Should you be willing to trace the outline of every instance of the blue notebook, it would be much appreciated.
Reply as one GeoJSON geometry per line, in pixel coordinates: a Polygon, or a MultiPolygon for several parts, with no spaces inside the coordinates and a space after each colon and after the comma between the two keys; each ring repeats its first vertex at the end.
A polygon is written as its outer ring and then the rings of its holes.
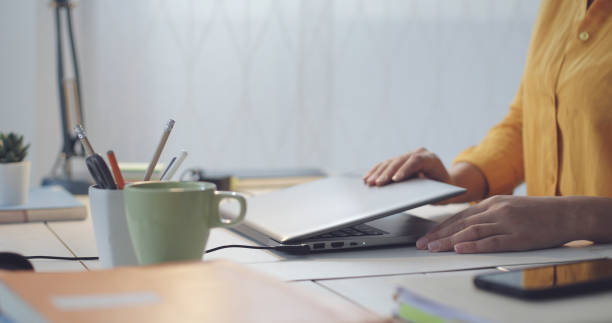
{"type": "Polygon", "coordinates": [[[72,195],[60,187],[43,187],[30,190],[27,204],[7,206],[0,206],[0,224],[5,223],[14,223],[69,220],[81,220],[86,218],[87,212],[85,205],[79,201],[72,195]]]}

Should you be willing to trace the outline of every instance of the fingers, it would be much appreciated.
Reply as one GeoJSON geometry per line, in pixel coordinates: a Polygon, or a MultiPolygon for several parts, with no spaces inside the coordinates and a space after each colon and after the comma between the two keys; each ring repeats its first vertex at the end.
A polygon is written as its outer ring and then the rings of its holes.
{"type": "Polygon", "coordinates": [[[372,173],[366,181],[367,185],[371,186],[375,185],[381,174],[385,170],[387,166],[391,161],[392,160],[390,160],[379,163],[375,168],[372,173]]]}
{"type": "Polygon", "coordinates": [[[428,178],[444,182],[449,182],[450,177],[444,165],[436,155],[428,151],[422,151],[417,153],[413,153],[407,161],[395,174],[393,178],[394,181],[399,181],[412,176],[417,173],[423,172],[428,178]]]}
{"type": "Polygon", "coordinates": [[[483,224],[478,224],[469,226],[462,230],[450,236],[433,241],[428,244],[429,251],[436,252],[453,250],[454,246],[460,243],[480,240],[488,237],[502,233],[502,230],[498,224],[490,223],[483,224]]]}
{"type": "Polygon", "coordinates": [[[454,224],[455,222],[470,216],[490,210],[499,204],[503,202],[506,198],[502,196],[494,196],[477,204],[467,208],[459,212],[453,216],[447,219],[432,229],[428,234],[433,234],[440,230],[444,229],[446,227],[454,224]]]}
{"type": "Polygon", "coordinates": [[[400,181],[412,176],[416,173],[423,171],[427,168],[426,164],[431,162],[431,157],[427,156],[423,153],[419,153],[417,154],[412,154],[405,164],[399,169],[397,171],[393,178],[394,181],[400,181]]]}
{"type": "Polygon", "coordinates": [[[466,226],[472,224],[476,224],[489,222],[488,217],[477,217],[467,222],[460,222],[467,218],[486,211],[488,210],[488,205],[479,203],[464,210],[447,219],[432,229],[424,236],[417,240],[416,244],[417,248],[422,250],[427,249],[429,242],[442,238],[455,233],[461,230],[466,226]]]}
{"type": "Polygon", "coordinates": [[[383,163],[378,163],[373,167],[365,174],[363,178],[364,182],[364,183],[368,184],[368,181],[371,176],[381,167],[383,163]]]}
{"type": "Polygon", "coordinates": [[[408,155],[404,155],[380,163],[373,167],[364,177],[364,181],[366,185],[372,186],[376,185],[381,186],[390,182],[391,180],[391,172],[394,172],[408,157],[408,155]]]}
{"type": "Polygon", "coordinates": [[[494,252],[516,250],[513,246],[512,236],[508,234],[502,235],[496,235],[492,236],[479,240],[459,243],[454,246],[455,251],[461,254],[494,252]]]}
{"type": "Polygon", "coordinates": [[[414,174],[419,172],[419,170],[423,168],[422,165],[424,161],[420,153],[414,153],[409,156],[403,164],[394,171],[392,175],[392,179],[395,183],[406,179],[413,176],[414,174]]]}
{"type": "Polygon", "coordinates": [[[436,155],[422,148],[420,148],[415,151],[378,164],[365,174],[363,178],[364,182],[370,186],[380,186],[385,185],[391,182],[396,182],[404,180],[413,176],[419,173],[424,173],[426,177],[445,182],[449,182],[450,177],[445,167],[436,155]]]}
{"type": "Polygon", "coordinates": [[[502,207],[507,204],[507,197],[501,196],[494,196],[453,216],[442,223],[432,230],[426,235],[417,241],[417,247],[420,249],[428,249],[433,252],[454,250],[458,253],[473,253],[518,250],[521,248],[521,241],[513,238],[511,229],[499,222],[500,218],[507,216],[502,207]]]}
{"type": "Polygon", "coordinates": [[[429,233],[417,241],[417,248],[422,249],[431,249],[431,243],[442,239],[450,237],[471,226],[492,223],[492,220],[490,220],[490,214],[486,213],[481,213],[476,215],[455,221],[450,224],[445,226],[437,231],[429,233]]]}
{"type": "Polygon", "coordinates": [[[375,184],[378,186],[381,186],[387,184],[392,180],[397,181],[395,175],[397,171],[405,162],[405,158],[396,158],[390,162],[380,174],[375,184]]]}

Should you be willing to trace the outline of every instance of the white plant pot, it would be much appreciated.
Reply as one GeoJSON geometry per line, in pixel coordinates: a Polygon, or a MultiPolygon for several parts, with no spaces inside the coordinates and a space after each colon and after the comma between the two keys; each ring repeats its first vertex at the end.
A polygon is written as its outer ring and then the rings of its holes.
{"type": "Polygon", "coordinates": [[[23,162],[11,163],[0,163],[0,206],[15,205],[26,204],[28,197],[30,171],[30,161],[21,161],[23,162]]]}

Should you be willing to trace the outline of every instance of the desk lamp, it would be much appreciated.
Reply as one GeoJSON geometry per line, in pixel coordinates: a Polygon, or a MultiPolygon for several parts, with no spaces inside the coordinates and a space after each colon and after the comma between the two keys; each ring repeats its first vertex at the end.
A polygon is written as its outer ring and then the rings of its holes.
{"type": "Polygon", "coordinates": [[[72,133],[73,126],[77,124],[83,124],[83,117],[81,101],[79,72],[74,38],[72,24],[71,10],[74,6],[70,0],[55,0],[50,4],[55,10],[55,20],[57,63],[57,75],[59,95],[59,105],[61,118],[62,134],[62,147],[48,177],[44,178],[42,182],[42,186],[55,185],[60,185],[73,194],[86,194],[90,183],[86,181],[74,180],[71,167],[70,160],[73,157],[84,157],[84,152],[81,147],[78,152],[75,147],[78,140],[77,136],[72,133]],[[65,77],[64,72],[63,43],[62,45],[62,16],[61,11],[65,11],[66,26],[68,35],[72,61],[72,67],[74,75],[73,79],[65,77]]]}

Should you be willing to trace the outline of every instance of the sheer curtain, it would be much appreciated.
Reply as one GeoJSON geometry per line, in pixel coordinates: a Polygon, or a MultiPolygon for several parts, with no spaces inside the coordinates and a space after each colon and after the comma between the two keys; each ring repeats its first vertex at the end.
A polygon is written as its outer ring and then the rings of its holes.
{"type": "Polygon", "coordinates": [[[84,102],[90,135],[100,150],[114,149],[121,160],[146,162],[153,152],[165,120],[172,117],[177,123],[162,160],[167,160],[182,147],[190,151],[187,166],[195,165],[218,169],[317,166],[334,172],[367,167],[377,161],[423,146],[435,151],[448,163],[460,150],[479,141],[487,129],[503,117],[518,86],[538,2],[530,0],[489,1],[485,0],[192,0],[81,1],[77,10],[78,34],[83,68],[84,102]]]}

